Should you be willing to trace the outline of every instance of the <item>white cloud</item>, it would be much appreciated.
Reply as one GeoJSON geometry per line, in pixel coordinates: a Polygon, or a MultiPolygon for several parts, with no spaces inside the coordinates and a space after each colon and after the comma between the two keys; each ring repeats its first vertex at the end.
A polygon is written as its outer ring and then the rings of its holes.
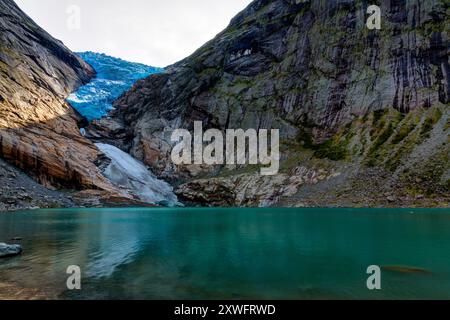
{"type": "Polygon", "coordinates": [[[17,4],[42,27],[55,37],[61,40],[73,51],[90,51],[101,52],[131,61],[140,62],[155,66],[166,66],[182,59],[190,54],[225,28],[233,17],[247,6],[252,0],[117,0],[16,0],[17,4]],[[73,28],[73,24],[68,24],[69,15],[66,10],[72,5],[77,5],[81,10],[80,29],[73,28]]]}

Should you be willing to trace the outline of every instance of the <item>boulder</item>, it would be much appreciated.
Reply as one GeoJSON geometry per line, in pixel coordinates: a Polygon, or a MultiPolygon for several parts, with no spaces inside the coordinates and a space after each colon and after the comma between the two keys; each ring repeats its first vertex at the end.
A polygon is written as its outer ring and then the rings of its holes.
{"type": "Polygon", "coordinates": [[[5,243],[0,243],[0,258],[10,257],[15,256],[21,254],[23,250],[21,246],[16,244],[12,245],[9,245],[5,243]]]}

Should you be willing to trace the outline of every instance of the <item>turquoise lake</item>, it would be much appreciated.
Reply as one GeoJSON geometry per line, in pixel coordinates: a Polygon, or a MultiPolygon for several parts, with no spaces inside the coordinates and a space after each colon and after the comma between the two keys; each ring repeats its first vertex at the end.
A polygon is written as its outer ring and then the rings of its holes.
{"type": "Polygon", "coordinates": [[[432,299],[450,299],[450,209],[444,209],[172,209],[164,208],[128,209],[56,209],[0,214],[0,242],[11,242],[12,238],[20,237],[24,251],[22,256],[0,260],[0,283],[7,283],[19,288],[37,288],[48,297],[62,299],[432,299]],[[66,286],[66,268],[71,265],[79,265],[82,271],[82,291],[69,291],[66,286]],[[365,285],[369,275],[365,272],[370,265],[382,266],[382,291],[369,291],[365,285]]]}

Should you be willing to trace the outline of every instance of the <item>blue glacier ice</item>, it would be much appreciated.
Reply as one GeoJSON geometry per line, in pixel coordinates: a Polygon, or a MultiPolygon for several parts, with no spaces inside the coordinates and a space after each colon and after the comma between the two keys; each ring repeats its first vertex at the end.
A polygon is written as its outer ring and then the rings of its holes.
{"type": "MultiPolygon", "coordinates": [[[[97,76],[92,81],[69,96],[67,100],[76,110],[90,121],[104,117],[113,108],[111,103],[123,93],[131,88],[136,81],[152,74],[163,72],[162,68],[151,67],[142,64],[129,62],[102,54],[90,52],[77,53],[96,70],[97,76]]],[[[181,205],[173,192],[173,188],[166,182],[158,179],[145,165],[128,154],[112,145],[97,143],[97,147],[111,162],[107,168],[103,171],[103,175],[122,190],[144,202],[169,206],[181,205]]],[[[83,136],[87,130],[81,127],[80,131],[83,136]]]]}
{"type": "Polygon", "coordinates": [[[78,53],[78,55],[87,62],[96,70],[97,74],[96,78],[86,85],[79,88],[79,90],[69,96],[67,100],[76,110],[90,121],[104,117],[112,108],[113,101],[126,91],[130,89],[137,80],[144,78],[152,74],[163,72],[165,69],[148,66],[143,64],[130,62],[103,54],[91,52],[78,53]]]}

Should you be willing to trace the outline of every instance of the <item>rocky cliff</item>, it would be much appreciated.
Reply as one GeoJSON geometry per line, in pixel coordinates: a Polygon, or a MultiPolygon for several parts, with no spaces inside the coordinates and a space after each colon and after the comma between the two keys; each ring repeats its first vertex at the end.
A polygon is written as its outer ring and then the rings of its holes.
{"type": "Polygon", "coordinates": [[[415,206],[448,205],[449,160],[448,153],[450,72],[449,59],[449,2],[444,0],[385,0],[377,1],[333,0],[302,1],[292,0],[256,0],[234,18],[226,29],[188,58],[167,68],[166,72],[140,81],[115,103],[116,110],[105,126],[98,125],[95,130],[105,135],[109,127],[126,136],[116,144],[149,165],[161,176],[180,183],[178,194],[186,200],[207,205],[278,205],[415,206]],[[253,167],[222,167],[174,166],[169,156],[173,146],[170,140],[171,132],[179,128],[192,129],[194,121],[202,121],[205,129],[250,128],[278,128],[282,137],[282,173],[269,179],[261,177],[253,167]],[[380,5],[382,13],[382,30],[367,30],[367,7],[371,4],[380,5]]]}
{"type": "MultiPolygon", "coordinates": [[[[0,0],[0,156],[10,164],[24,171],[48,188],[115,190],[95,165],[102,156],[93,143],[81,136],[78,125],[82,118],[65,102],[65,98],[77,88],[90,80],[95,74],[92,68],[68,49],[59,41],[53,38],[37,25],[10,0],[0,0]]],[[[10,171],[15,169],[10,168],[0,171],[0,177],[8,176],[10,171]]],[[[9,176],[8,185],[21,182],[9,176]]],[[[2,190],[2,197],[6,195],[11,189],[2,190]]],[[[7,185],[2,182],[2,188],[7,185]]]]}

